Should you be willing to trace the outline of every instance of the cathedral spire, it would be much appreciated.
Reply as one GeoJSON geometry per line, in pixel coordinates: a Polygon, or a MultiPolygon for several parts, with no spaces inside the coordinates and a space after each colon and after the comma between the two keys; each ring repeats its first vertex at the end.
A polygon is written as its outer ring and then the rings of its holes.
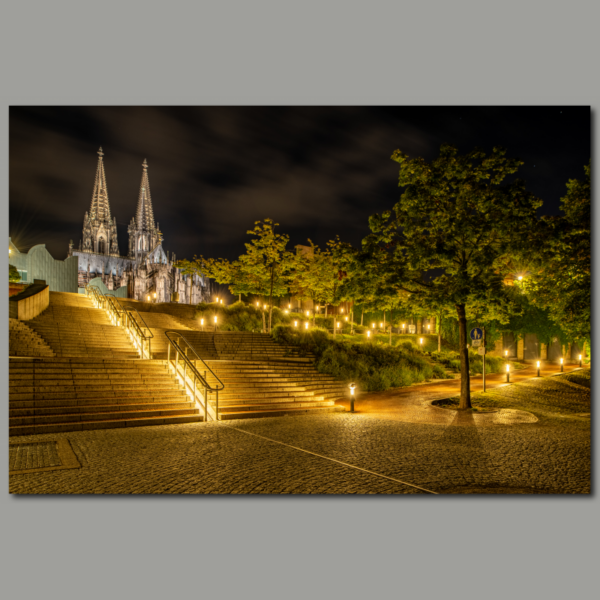
{"type": "Polygon", "coordinates": [[[154,231],[155,227],[148,175],[148,165],[145,158],[142,165],[143,167],[143,171],[136,213],[137,229],[144,231],[154,231]]]}
{"type": "Polygon", "coordinates": [[[90,213],[91,220],[98,220],[103,221],[111,219],[111,215],[108,197],[105,173],[103,159],[104,154],[101,146],[98,152],[98,163],[91,204],[90,213]]]}

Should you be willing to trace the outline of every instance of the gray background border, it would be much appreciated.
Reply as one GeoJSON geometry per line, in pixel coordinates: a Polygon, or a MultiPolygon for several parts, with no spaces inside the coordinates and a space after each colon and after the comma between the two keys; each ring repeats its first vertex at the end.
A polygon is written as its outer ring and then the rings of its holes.
{"type": "MultiPolygon", "coordinates": [[[[180,3],[80,2],[60,0],[54,2],[4,3],[0,20],[2,117],[1,126],[0,199],[8,238],[8,106],[20,104],[212,104],[223,105],[246,104],[582,104],[600,107],[597,22],[600,11],[589,2],[464,1],[409,4],[308,1],[297,3],[277,1],[180,3]]],[[[3,594],[11,598],[175,597],[184,592],[204,597],[351,598],[409,594],[413,597],[459,596],[463,598],[538,597],[555,598],[592,593],[597,560],[600,511],[598,497],[403,498],[321,498],[9,497],[7,471],[3,471],[0,568],[3,594]]],[[[3,410],[1,429],[3,470],[7,464],[7,410],[3,410]]],[[[7,360],[1,361],[3,381],[7,380],[7,360]]],[[[594,173],[599,162],[593,152],[594,173]]]]}

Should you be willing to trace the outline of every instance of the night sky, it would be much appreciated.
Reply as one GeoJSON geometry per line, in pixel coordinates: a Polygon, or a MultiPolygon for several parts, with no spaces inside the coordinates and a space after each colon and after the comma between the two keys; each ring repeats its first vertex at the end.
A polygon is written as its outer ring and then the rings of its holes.
{"type": "Polygon", "coordinates": [[[117,220],[119,245],[122,256],[128,249],[127,226],[135,213],[144,157],[148,160],[154,214],[163,233],[165,249],[184,259],[196,255],[234,259],[242,253],[254,221],[269,217],[281,224],[279,231],[290,234],[290,246],[312,240],[322,246],[336,235],[356,246],[368,232],[368,216],[392,207],[401,194],[397,185],[398,165],[389,159],[397,147],[412,156],[436,157],[441,143],[452,143],[465,153],[477,147],[489,152],[493,146],[504,146],[510,155],[526,162],[518,173],[530,190],[544,201],[542,214],[559,214],[559,202],[569,178],[581,178],[590,157],[590,107],[549,107],[202,107],[198,108],[102,107],[11,107],[9,114],[10,140],[10,212],[9,235],[22,251],[42,242],[56,259],[65,259],[70,238],[79,247],[84,213],[89,210],[99,149],[102,145],[111,211],[117,220]]]}

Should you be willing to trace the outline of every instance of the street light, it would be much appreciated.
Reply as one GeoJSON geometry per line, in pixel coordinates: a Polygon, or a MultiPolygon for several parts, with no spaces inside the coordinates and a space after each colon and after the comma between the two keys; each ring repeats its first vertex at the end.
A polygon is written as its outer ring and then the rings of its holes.
{"type": "Polygon", "coordinates": [[[582,367],[582,354],[580,354],[579,357],[579,366],[582,367]]]}
{"type": "Polygon", "coordinates": [[[350,405],[350,412],[354,412],[354,397],[356,385],[355,383],[351,383],[349,384],[351,400],[350,405]]]}
{"type": "Polygon", "coordinates": [[[537,377],[540,377],[540,361],[537,361],[537,377]]]}
{"type": "Polygon", "coordinates": [[[506,382],[509,383],[510,381],[510,366],[507,362],[506,367],[506,382]]]}
{"type": "Polygon", "coordinates": [[[563,372],[564,366],[564,362],[562,356],[560,359],[560,371],[563,372]]]}
{"type": "Polygon", "coordinates": [[[204,329],[204,318],[202,318],[201,317],[200,322],[202,328],[202,332],[204,329]]]}

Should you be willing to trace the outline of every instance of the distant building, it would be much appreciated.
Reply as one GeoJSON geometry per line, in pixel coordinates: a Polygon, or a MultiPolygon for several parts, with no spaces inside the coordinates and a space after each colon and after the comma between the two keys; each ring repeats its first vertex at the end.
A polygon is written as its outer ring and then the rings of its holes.
{"type": "Polygon", "coordinates": [[[126,294],[121,290],[123,296],[139,300],[147,300],[148,296],[155,302],[167,302],[172,301],[189,304],[196,304],[206,300],[210,297],[209,280],[196,275],[184,276],[174,267],[175,255],[169,256],[162,246],[163,237],[154,218],[148,174],[148,163],[144,160],[136,213],[128,226],[129,248],[127,257],[120,256],[118,244],[116,219],[111,216],[103,159],[104,153],[100,149],[90,211],[85,213],[83,225],[83,237],[78,250],[74,250],[72,240],[69,245],[69,257],[76,257],[78,261],[78,285],[81,290],[93,279],[100,278],[108,290],[126,289],[126,294]]]}
{"type": "Polygon", "coordinates": [[[78,293],[78,260],[72,256],[63,261],[54,259],[43,244],[35,245],[27,252],[21,252],[9,237],[9,263],[16,267],[21,277],[21,283],[28,284],[33,283],[34,279],[45,280],[48,285],[50,291],[78,293]]]}

